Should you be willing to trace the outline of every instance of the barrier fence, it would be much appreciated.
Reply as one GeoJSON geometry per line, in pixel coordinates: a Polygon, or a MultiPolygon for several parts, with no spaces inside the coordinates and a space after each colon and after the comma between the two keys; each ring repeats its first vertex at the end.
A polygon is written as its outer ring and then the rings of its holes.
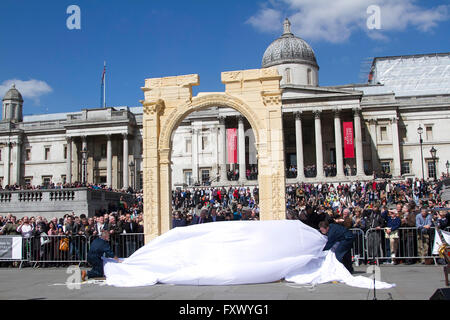
{"type": "MultiPolygon", "coordinates": [[[[18,262],[21,266],[26,262],[36,267],[39,263],[62,264],[87,263],[87,255],[91,243],[97,236],[87,237],[83,235],[70,236],[60,235],[43,235],[24,239],[20,236],[0,236],[0,262],[18,262]]],[[[431,254],[435,234],[434,227],[430,228],[428,232],[424,233],[415,227],[405,228],[401,227],[395,234],[389,235],[385,229],[370,229],[365,232],[361,229],[355,228],[349,229],[353,232],[355,239],[351,251],[353,259],[356,265],[369,260],[384,260],[388,261],[394,258],[390,255],[395,251],[395,259],[409,260],[426,259],[433,259],[435,263],[438,256],[431,254]]],[[[110,240],[111,250],[120,258],[127,258],[144,245],[144,233],[135,233],[133,234],[125,234],[111,235],[110,240]]],[[[450,231],[450,226],[445,230],[450,231]]]]}

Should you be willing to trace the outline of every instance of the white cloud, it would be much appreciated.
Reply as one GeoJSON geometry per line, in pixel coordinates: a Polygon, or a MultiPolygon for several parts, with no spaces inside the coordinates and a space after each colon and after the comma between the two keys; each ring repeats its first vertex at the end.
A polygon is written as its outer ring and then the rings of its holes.
{"type": "Polygon", "coordinates": [[[16,88],[21,94],[24,100],[31,99],[36,105],[40,105],[40,97],[53,91],[53,89],[44,81],[33,79],[27,80],[25,81],[17,79],[12,79],[6,80],[0,85],[0,97],[3,97],[6,92],[11,88],[14,83],[16,88]]]}
{"type": "Polygon", "coordinates": [[[281,12],[270,8],[264,7],[254,16],[250,17],[246,22],[250,24],[255,27],[255,28],[264,32],[271,31],[275,31],[279,29],[280,25],[281,16],[281,12]]]}
{"type": "Polygon", "coordinates": [[[273,23],[278,23],[277,30],[282,31],[281,21],[286,15],[291,20],[293,33],[310,40],[331,42],[335,43],[347,41],[353,32],[363,30],[374,40],[387,40],[386,31],[403,31],[410,27],[423,32],[429,32],[438,26],[438,23],[450,19],[450,5],[442,5],[431,8],[422,7],[416,0],[295,0],[271,0],[248,20],[255,28],[263,32],[274,31],[273,23]],[[380,7],[381,29],[375,31],[367,29],[367,20],[369,16],[366,9],[371,5],[376,5],[380,7]]]}

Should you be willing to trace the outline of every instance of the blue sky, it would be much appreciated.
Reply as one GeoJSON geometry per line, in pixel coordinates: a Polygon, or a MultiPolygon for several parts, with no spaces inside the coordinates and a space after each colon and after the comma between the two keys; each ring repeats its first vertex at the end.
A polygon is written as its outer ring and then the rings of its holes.
{"type": "Polygon", "coordinates": [[[103,62],[107,61],[107,105],[139,106],[143,95],[141,88],[146,78],[195,73],[200,74],[200,85],[193,91],[223,91],[223,86],[219,78],[222,71],[259,68],[265,48],[282,33],[282,22],[286,16],[291,19],[293,32],[307,41],[313,47],[320,68],[319,81],[322,86],[362,82],[361,71],[367,72],[367,66],[361,66],[365,59],[378,56],[401,55],[437,52],[449,52],[450,1],[388,0],[230,0],[226,1],[200,0],[169,1],[151,0],[108,1],[98,0],[44,1],[24,0],[1,0],[0,5],[0,92],[1,96],[14,81],[25,98],[24,114],[34,114],[75,111],[100,105],[100,86],[103,62]],[[381,30],[367,30],[366,21],[369,16],[365,9],[372,4],[380,6],[381,30]],[[69,30],[65,24],[70,15],[65,12],[70,5],[77,5],[81,10],[81,30],[69,30]]]}

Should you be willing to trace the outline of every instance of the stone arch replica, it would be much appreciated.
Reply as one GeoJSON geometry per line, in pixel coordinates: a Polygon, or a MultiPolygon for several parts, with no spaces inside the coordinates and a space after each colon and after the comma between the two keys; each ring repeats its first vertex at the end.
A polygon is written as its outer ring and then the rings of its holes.
{"type": "Polygon", "coordinates": [[[145,99],[141,101],[144,110],[143,123],[144,136],[143,141],[144,227],[146,243],[169,230],[171,226],[171,142],[172,133],[187,115],[197,110],[214,106],[230,107],[241,113],[249,122],[255,134],[255,141],[258,159],[258,169],[260,220],[285,219],[285,180],[281,100],[280,77],[275,67],[259,69],[223,72],[221,76],[226,92],[212,93],[199,93],[196,97],[192,97],[192,86],[199,85],[199,78],[197,74],[145,79],[144,95],[145,99]]]}

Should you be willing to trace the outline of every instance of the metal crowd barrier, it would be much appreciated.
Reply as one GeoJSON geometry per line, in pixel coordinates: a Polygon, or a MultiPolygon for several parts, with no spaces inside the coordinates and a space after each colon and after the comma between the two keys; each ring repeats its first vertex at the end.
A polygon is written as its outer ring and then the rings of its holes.
{"type": "Polygon", "coordinates": [[[360,261],[364,261],[366,260],[365,239],[365,234],[363,230],[358,228],[352,228],[350,229],[355,237],[351,251],[352,256],[354,261],[356,265],[360,265],[360,261]]]}
{"type": "MultiPolygon", "coordinates": [[[[91,243],[97,236],[87,237],[83,235],[70,236],[60,235],[51,236],[45,235],[28,238],[22,238],[22,258],[0,258],[0,262],[20,262],[20,268],[25,261],[35,266],[40,263],[48,263],[52,264],[67,263],[87,263],[87,255],[91,243]]],[[[355,236],[355,240],[351,251],[354,263],[359,265],[360,261],[372,260],[376,260],[378,264],[380,259],[388,261],[391,259],[390,250],[390,240],[386,235],[385,229],[370,229],[365,232],[361,229],[353,228],[351,230],[355,236]]],[[[428,233],[428,237],[421,237],[416,227],[405,228],[403,227],[398,229],[397,249],[395,259],[433,259],[436,263],[437,256],[431,255],[434,236],[434,227],[432,227],[428,233]],[[420,255],[420,249],[423,244],[428,244],[427,253],[420,255]]],[[[115,255],[121,258],[127,258],[144,245],[144,233],[134,233],[132,234],[121,234],[111,235],[110,240],[111,248],[115,255]]],[[[0,236],[0,237],[19,238],[21,236],[0,236]]],[[[450,231],[450,227],[446,227],[446,231],[450,231]]]]}
{"type": "Polygon", "coordinates": [[[435,228],[431,226],[425,234],[419,231],[417,227],[400,227],[397,232],[397,236],[390,236],[386,231],[387,228],[378,229],[374,228],[368,229],[365,235],[366,241],[367,260],[376,260],[379,265],[380,259],[390,262],[394,259],[409,260],[418,260],[433,259],[435,264],[438,257],[432,254],[435,232],[435,228]],[[393,248],[396,253],[391,252],[391,243],[393,248]],[[395,258],[391,255],[395,253],[395,258]]]}
{"type": "Polygon", "coordinates": [[[83,235],[68,236],[62,235],[44,235],[40,236],[36,236],[31,238],[24,238],[24,248],[23,252],[27,255],[27,260],[35,266],[39,263],[76,263],[80,264],[87,261],[88,243],[87,237],[83,235]]]}

